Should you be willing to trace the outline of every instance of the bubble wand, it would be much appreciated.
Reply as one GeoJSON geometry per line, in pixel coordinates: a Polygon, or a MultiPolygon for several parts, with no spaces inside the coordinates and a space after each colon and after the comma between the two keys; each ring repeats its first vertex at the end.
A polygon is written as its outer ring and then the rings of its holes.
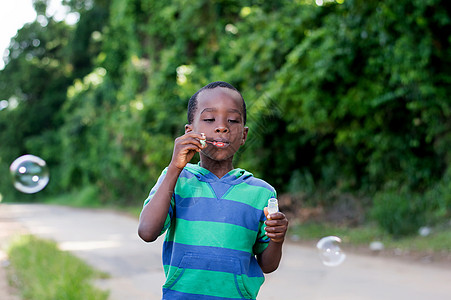
{"type": "Polygon", "coordinates": [[[208,143],[218,147],[224,147],[226,144],[224,142],[212,141],[206,140],[206,137],[204,133],[201,133],[202,137],[200,140],[199,140],[203,148],[204,146],[205,148],[206,143],[208,143]]]}

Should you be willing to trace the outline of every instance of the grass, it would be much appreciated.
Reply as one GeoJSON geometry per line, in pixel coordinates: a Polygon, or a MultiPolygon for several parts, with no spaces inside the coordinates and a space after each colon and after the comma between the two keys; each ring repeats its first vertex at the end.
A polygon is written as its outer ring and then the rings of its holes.
{"type": "Polygon", "coordinates": [[[451,230],[448,228],[434,228],[430,234],[426,236],[417,235],[407,236],[402,238],[396,239],[375,226],[368,225],[354,228],[343,227],[339,227],[321,223],[323,224],[310,223],[310,224],[295,225],[290,227],[288,236],[293,237],[301,241],[316,241],[323,237],[331,235],[337,236],[342,239],[343,248],[347,247],[351,248],[368,247],[371,242],[376,241],[382,242],[386,250],[395,249],[412,252],[418,252],[451,253],[451,230]]]}
{"type": "Polygon", "coordinates": [[[23,235],[15,238],[11,243],[7,250],[12,269],[9,275],[12,284],[20,290],[23,299],[32,300],[77,300],[81,299],[88,300],[106,300],[108,297],[108,292],[99,290],[93,286],[92,280],[98,278],[106,278],[107,275],[93,269],[78,258],[67,252],[59,250],[56,243],[52,241],[40,239],[32,235],[23,235]]]}
{"type": "Polygon", "coordinates": [[[58,196],[48,197],[44,199],[44,203],[50,204],[67,205],[75,207],[102,208],[103,204],[97,199],[99,199],[98,195],[98,191],[95,186],[90,185],[78,190],[72,192],[59,195],[58,196]]]}
{"type": "Polygon", "coordinates": [[[119,212],[125,213],[129,215],[138,219],[143,206],[118,206],[117,204],[113,204],[103,203],[99,201],[98,193],[97,189],[93,186],[87,186],[78,191],[74,191],[70,193],[60,194],[62,195],[48,197],[43,199],[45,204],[61,205],[73,207],[84,208],[104,209],[109,210],[113,210],[119,212]]]}

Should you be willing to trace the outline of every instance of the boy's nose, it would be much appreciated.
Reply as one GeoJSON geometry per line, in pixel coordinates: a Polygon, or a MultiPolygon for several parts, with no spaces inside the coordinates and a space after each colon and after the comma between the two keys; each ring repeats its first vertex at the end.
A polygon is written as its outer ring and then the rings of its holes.
{"type": "Polygon", "coordinates": [[[226,127],[224,126],[218,126],[217,128],[216,126],[215,132],[218,133],[226,133],[230,130],[226,127]]]}

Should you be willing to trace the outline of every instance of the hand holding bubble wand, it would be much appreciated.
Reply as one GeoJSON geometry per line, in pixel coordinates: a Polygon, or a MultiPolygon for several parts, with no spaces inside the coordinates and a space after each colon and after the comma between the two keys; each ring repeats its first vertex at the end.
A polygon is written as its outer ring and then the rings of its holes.
{"type": "Polygon", "coordinates": [[[224,147],[226,144],[224,142],[218,141],[210,141],[206,139],[206,137],[205,133],[201,133],[202,137],[200,140],[199,140],[203,148],[204,147],[206,146],[206,143],[208,143],[218,147],[224,147]]]}
{"type": "Polygon", "coordinates": [[[203,147],[207,146],[206,145],[206,141],[207,143],[205,133],[201,133],[202,139],[199,140],[202,146],[203,147]]]}

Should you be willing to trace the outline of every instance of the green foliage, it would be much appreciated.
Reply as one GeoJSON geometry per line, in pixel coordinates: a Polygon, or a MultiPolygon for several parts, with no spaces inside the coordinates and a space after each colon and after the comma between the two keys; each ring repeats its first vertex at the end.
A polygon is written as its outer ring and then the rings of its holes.
{"type": "MultiPolygon", "coordinates": [[[[36,21],[25,25],[18,33],[11,43],[6,67],[0,72],[0,98],[8,101],[8,108],[0,111],[0,163],[2,168],[0,184],[1,193],[8,199],[17,199],[21,198],[18,193],[13,190],[7,170],[12,161],[23,154],[35,154],[46,160],[48,165],[52,167],[59,163],[58,154],[60,150],[59,138],[57,132],[62,120],[59,111],[66,98],[66,90],[70,83],[70,66],[66,60],[68,38],[71,29],[64,23],[48,19],[46,27],[36,21]]],[[[57,186],[51,183],[54,188],[58,190],[57,186]]],[[[44,194],[52,190],[46,189],[44,194]]],[[[29,199],[34,197],[24,196],[29,199]]]]}
{"type": "Polygon", "coordinates": [[[15,280],[14,281],[21,293],[24,299],[35,299],[44,300],[59,299],[64,300],[88,299],[96,300],[107,299],[108,293],[95,288],[90,280],[104,276],[81,261],[81,260],[67,252],[64,252],[58,249],[56,243],[50,241],[42,240],[30,235],[17,237],[8,248],[8,254],[13,270],[15,280]]]}
{"type": "Polygon", "coordinates": [[[368,248],[371,242],[378,241],[383,243],[385,250],[392,251],[405,251],[411,253],[420,252],[429,254],[436,253],[440,255],[451,252],[451,232],[448,227],[432,227],[430,234],[426,236],[416,235],[409,235],[401,238],[397,237],[393,237],[379,227],[372,226],[374,224],[363,226],[357,228],[339,227],[334,224],[323,223],[319,224],[315,223],[306,223],[308,224],[294,225],[290,226],[289,231],[289,236],[304,242],[311,242],[313,246],[321,238],[327,236],[337,236],[341,238],[343,242],[343,246],[344,250],[355,248],[368,248]]]}
{"type": "Polygon", "coordinates": [[[281,68],[271,86],[272,93],[281,103],[288,125],[286,130],[310,136],[303,148],[313,146],[316,156],[310,166],[317,179],[322,179],[328,188],[344,181],[345,187],[359,188],[366,187],[369,181],[372,188],[383,188],[389,181],[419,189],[427,187],[433,181],[440,177],[445,166],[434,148],[434,139],[429,136],[425,116],[431,113],[444,123],[447,117],[433,108],[437,102],[443,103],[442,98],[431,95],[433,85],[436,91],[447,88],[439,83],[442,76],[435,73],[440,66],[434,64],[434,35],[442,35],[431,28],[419,25],[418,20],[435,11],[430,3],[418,2],[406,4],[398,1],[371,2],[357,1],[346,1],[343,5],[337,6],[334,12],[323,17],[321,26],[306,29],[306,36],[289,52],[285,65],[281,68]],[[397,18],[405,14],[407,18],[397,18]]]}
{"type": "Polygon", "coordinates": [[[449,220],[451,213],[451,189],[450,170],[445,175],[442,180],[425,192],[424,197],[424,201],[427,203],[426,216],[429,224],[439,224],[445,220],[449,220]]]}
{"type": "Polygon", "coordinates": [[[100,202],[101,199],[98,187],[91,185],[86,185],[81,188],[74,190],[69,193],[60,194],[55,196],[46,198],[46,203],[53,204],[69,206],[78,207],[84,207],[95,208],[104,207],[103,203],[100,202]]]}
{"type": "MultiPolygon", "coordinates": [[[[99,29],[99,23],[103,20],[97,15],[95,19],[89,11],[91,21],[90,32],[83,25],[90,22],[84,21],[88,16],[81,19],[79,28],[74,32],[72,27],[63,22],[57,22],[52,18],[44,17],[47,6],[46,1],[36,1],[36,7],[40,16],[38,20],[25,25],[12,40],[9,49],[9,55],[6,60],[7,64],[4,70],[0,71],[0,99],[6,99],[9,104],[8,108],[0,112],[0,139],[2,146],[0,150],[0,165],[3,172],[0,172],[0,191],[8,201],[17,200],[33,201],[39,197],[35,195],[22,195],[13,189],[7,172],[9,164],[16,158],[24,154],[36,154],[45,160],[52,171],[52,177],[48,186],[40,195],[47,195],[59,193],[64,189],[59,180],[51,180],[64,176],[65,171],[61,164],[63,146],[61,142],[60,129],[64,121],[64,116],[61,112],[63,105],[66,101],[67,90],[75,77],[86,72],[86,68],[90,68],[94,63],[78,52],[78,48],[73,46],[76,41],[84,40],[83,44],[89,48],[88,54],[99,52],[99,44],[86,42],[86,36],[91,39],[91,32],[99,29]],[[85,61],[82,68],[81,61],[85,61]]],[[[95,11],[100,10],[98,6],[95,11]]]]}
{"type": "Polygon", "coordinates": [[[386,191],[388,192],[381,192],[375,195],[374,200],[373,207],[371,212],[372,216],[383,229],[396,237],[407,235],[417,232],[420,227],[424,225],[426,221],[425,216],[427,203],[418,195],[407,192],[386,191]]]}
{"type": "Polygon", "coordinates": [[[398,237],[404,235],[416,233],[421,226],[426,226],[439,225],[449,219],[451,210],[451,186],[448,173],[442,181],[433,186],[423,194],[415,193],[403,190],[399,191],[390,190],[377,193],[374,198],[373,206],[371,210],[371,214],[373,218],[381,227],[391,234],[398,237]]]}
{"type": "MultiPolygon", "coordinates": [[[[35,22],[24,27],[11,45],[6,67],[0,74],[0,99],[18,100],[19,106],[0,111],[0,166],[5,169],[12,160],[21,154],[30,153],[43,157],[51,168],[51,182],[43,193],[68,193],[93,185],[98,190],[101,203],[140,204],[163,169],[170,161],[174,139],[184,133],[187,101],[194,92],[212,80],[226,80],[241,90],[247,104],[249,133],[248,141],[236,156],[235,164],[247,169],[275,186],[280,194],[288,192],[318,199],[327,191],[372,195],[378,193],[375,211],[393,210],[388,197],[400,205],[398,214],[419,213],[418,219],[433,222],[445,221],[449,214],[448,188],[445,178],[451,167],[451,104],[448,98],[451,85],[451,14],[444,0],[328,1],[321,7],[313,1],[212,1],[98,0],[94,1],[64,0],[72,9],[80,14],[80,21],[73,27],[49,19],[46,28],[35,22]],[[411,197],[432,200],[434,208],[424,214],[406,200],[411,197]],[[406,191],[399,198],[392,190],[406,191]]],[[[6,175],[0,171],[0,191],[8,200],[19,195],[11,189],[6,175]]],[[[399,235],[414,229],[397,229],[390,225],[383,225],[399,235]]],[[[332,206],[328,199],[321,205],[332,206]]]]}

